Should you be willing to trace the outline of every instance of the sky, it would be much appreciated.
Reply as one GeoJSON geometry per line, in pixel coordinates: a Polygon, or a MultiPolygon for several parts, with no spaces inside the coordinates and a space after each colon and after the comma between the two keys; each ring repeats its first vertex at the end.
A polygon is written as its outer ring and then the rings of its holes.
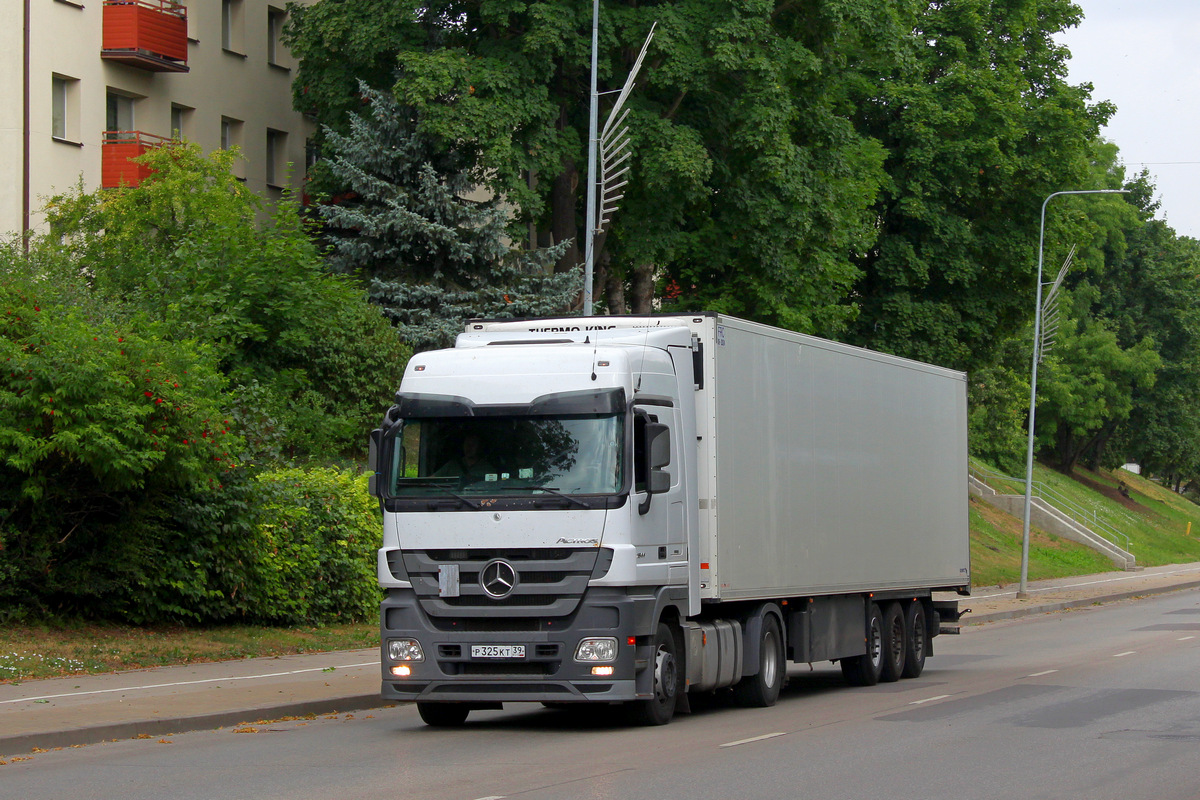
{"type": "Polygon", "coordinates": [[[1157,214],[1180,234],[1200,239],[1200,24],[1200,0],[1075,0],[1085,14],[1081,25],[1058,38],[1071,50],[1068,81],[1073,84],[1089,82],[1094,85],[1093,100],[1110,100],[1118,109],[1101,134],[1117,145],[1129,176],[1148,168],[1162,204],[1157,214]]]}

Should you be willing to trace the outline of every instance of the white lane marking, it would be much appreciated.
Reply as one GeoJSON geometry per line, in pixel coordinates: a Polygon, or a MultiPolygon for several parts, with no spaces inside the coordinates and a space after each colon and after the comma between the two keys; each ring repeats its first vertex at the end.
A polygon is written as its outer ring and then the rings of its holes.
{"type": "Polygon", "coordinates": [[[750,738],[722,744],[719,746],[723,748],[731,747],[787,735],[786,732],[775,732],[750,738]]]}
{"type": "Polygon", "coordinates": [[[917,705],[938,700],[947,698],[951,696],[951,695],[946,694],[931,697],[916,701],[913,701],[908,704],[912,705],[917,705]]]}
{"type": "MultiPolygon", "coordinates": [[[[177,687],[210,683],[223,683],[276,677],[326,671],[329,667],[311,668],[282,672],[242,676],[234,676],[159,684],[146,685],[66,693],[4,700],[0,700],[0,704],[27,702],[119,692],[130,692],[153,689],[177,687]]],[[[374,666],[379,666],[379,661],[367,663],[335,666],[334,669],[347,669],[374,666]]]]}
{"type": "Polygon", "coordinates": [[[505,800],[506,796],[488,796],[486,797],[477,798],[477,800],[505,800]]]}
{"type": "Polygon", "coordinates": [[[1136,651],[1126,651],[1114,655],[1111,657],[1117,658],[1126,656],[1131,655],[1136,653],[1136,651]]]}
{"type": "MultiPolygon", "coordinates": [[[[1197,571],[1189,569],[1157,573],[1150,575],[1143,574],[1118,577],[1100,580],[1088,581],[1041,588],[1028,587],[1027,592],[1050,592],[1100,584],[1150,578],[1158,576],[1168,576],[1190,574],[1197,571]]],[[[1017,592],[1015,590],[1010,592],[1003,592],[987,595],[972,595],[969,599],[980,600],[1014,596],[1017,592]]]]}
{"type": "Polygon", "coordinates": [[[1194,636],[1190,635],[1188,636],[1181,637],[1177,640],[1180,641],[1186,641],[1191,640],[1197,638],[1194,636]]]}
{"type": "Polygon", "coordinates": [[[1032,678],[1039,677],[1051,674],[1058,672],[1058,669],[1051,669],[1031,674],[1025,677],[1032,678]]]}

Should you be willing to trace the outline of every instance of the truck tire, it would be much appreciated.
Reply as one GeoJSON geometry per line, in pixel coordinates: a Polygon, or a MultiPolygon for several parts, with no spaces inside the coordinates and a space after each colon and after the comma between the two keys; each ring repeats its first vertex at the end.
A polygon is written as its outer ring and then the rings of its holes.
{"type": "Polygon", "coordinates": [[[880,676],[880,682],[894,682],[899,680],[904,670],[907,641],[903,609],[897,601],[886,605],[883,618],[883,661],[880,676]]]}
{"type": "Polygon", "coordinates": [[[459,703],[417,702],[417,710],[422,720],[428,725],[436,727],[456,727],[462,725],[468,717],[470,710],[469,706],[459,703]]]}
{"type": "Polygon", "coordinates": [[[840,663],[844,678],[851,686],[873,686],[879,682],[884,659],[882,642],[883,634],[883,621],[882,614],[877,604],[872,603],[868,611],[865,630],[867,650],[865,654],[841,659],[840,663]]]}
{"type": "Polygon", "coordinates": [[[771,707],[777,702],[786,674],[786,661],[781,629],[777,618],[772,614],[768,614],[763,617],[758,644],[760,669],[756,675],[746,676],[733,686],[733,693],[736,703],[743,707],[771,707]]]}
{"type": "Polygon", "coordinates": [[[905,614],[906,654],[904,666],[901,677],[906,678],[916,678],[922,674],[926,658],[926,646],[927,638],[926,617],[924,605],[920,600],[914,600],[909,606],[905,614]]]}
{"type": "Polygon", "coordinates": [[[632,701],[627,707],[628,719],[635,724],[647,726],[665,725],[672,719],[682,684],[683,675],[677,655],[676,641],[669,626],[660,622],[657,628],[654,644],[653,669],[654,698],[644,700],[632,701]]]}

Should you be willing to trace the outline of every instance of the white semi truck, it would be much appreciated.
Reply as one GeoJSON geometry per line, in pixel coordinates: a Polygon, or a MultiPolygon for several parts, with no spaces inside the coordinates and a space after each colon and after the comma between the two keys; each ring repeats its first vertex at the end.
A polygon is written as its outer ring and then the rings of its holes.
{"type": "Polygon", "coordinates": [[[414,355],[384,424],[371,436],[372,491],[382,503],[384,536],[378,555],[384,699],[415,702],[428,725],[461,725],[472,709],[497,708],[504,702],[624,704],[634,722],[664,725],[693,693],[730,687],[739,704],[774,705],[785,679],[787,663],[837,662],[850,684],[866,685],[920,675],[942,619],[957,618],[957,601],[934,601],[934,591],[969,593],[966,384],[961,373],[712,313],[690,315],[470,322],[453,348],[414,355]]]}

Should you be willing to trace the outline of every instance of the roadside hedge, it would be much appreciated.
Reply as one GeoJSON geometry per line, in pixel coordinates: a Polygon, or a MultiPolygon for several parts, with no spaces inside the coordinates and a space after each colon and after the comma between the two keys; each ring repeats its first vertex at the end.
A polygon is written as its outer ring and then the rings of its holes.
{"type": "Polygon", "coordinates": [[[381,546],[382,530],[378,507],[367,491],[367,478],[334,468],[276,469],[258,475],[255,482],[258,505],[254,536],[256,555],[256,591],[262,594],[251,611],[264,622],[293,624],[359,620],[376,616],[381,595],[376,582],[376,551],[381,546]]]}
{"type": "Polygon", "coordinates": [[[75,533],[86,546],[54,550],[52,541],[37,540],[42,546],[31,548],[28,534],[0,524],[0,618],[39,618],[48,615],[116,620],[138,624],[177,622],[200,624],[241,622],[259,624],[308,625],[367,620],[377,615],[380,595],[375,576],[375,554],[382,536],[377,506],[366,490],[366,477],[335,468],[291,468],[262,471],[239,467],[227,472],[221,483],[125,506],[123,514],[94,521],[75,533]]]}

